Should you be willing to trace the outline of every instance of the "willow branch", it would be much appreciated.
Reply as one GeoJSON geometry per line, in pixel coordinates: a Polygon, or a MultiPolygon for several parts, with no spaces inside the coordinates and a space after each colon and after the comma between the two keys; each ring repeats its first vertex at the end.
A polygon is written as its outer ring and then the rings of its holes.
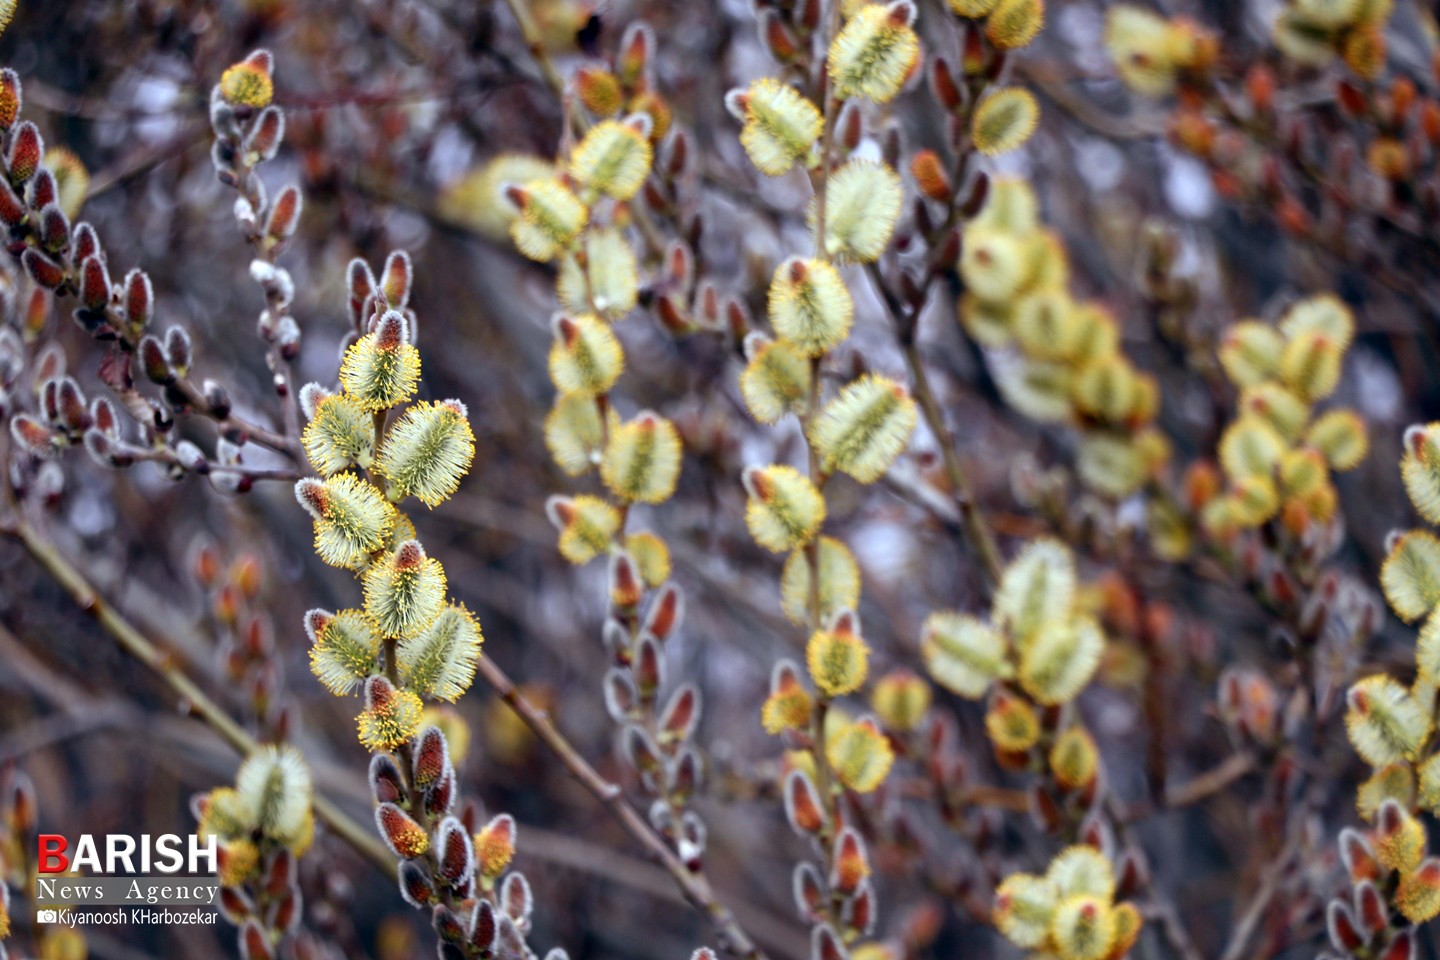
{"type": "Polygon", "coordinates": [[[746,933],[730,909],[720,902],[705,877],[688,869],[666,843],[626,801],[619,785],[604,778],[579,752],[555,725],[546,712],[524,697],[510,678],[492,659],[482,653],[478,665],[479,674],[566,768],[573,777],[602,804],[648,855],[670,874],[688,902],[710,918],[731,951],[748,960],[766,960],[765,955],[746,933]]]}

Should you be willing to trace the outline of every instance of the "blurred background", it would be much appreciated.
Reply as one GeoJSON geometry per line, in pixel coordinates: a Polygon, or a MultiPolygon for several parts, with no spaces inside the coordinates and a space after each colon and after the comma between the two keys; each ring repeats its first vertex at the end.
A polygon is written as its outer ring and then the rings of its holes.
{"type": "MultiPolygon", "coordinates": [[[[91,176],[83,213],[107,243],[113,276],[142,265],[156,284],[157,326],[184,325],[195,337],[195,375],[223,380],[239,410],[261,423],[277,423],[247,248],[209,158],[208,90],[227,66],[260,45],[272,50],[286,145],[262,175],[271,188],[298,181],[306,198],[298,235],[281,259],[297,281],[298,381],[333,382],[347,322],[345,263],[403,248],[414,257],[424,398],[464,400],[477,436],[477,463],[453,500],[415,516],[420,536],[484,626],[487,653],[548,708],[582,754],[644,802],[617,762],[601,690],[605,570],[564,563],[543,509],[547,495],[584,489],[553,466],[543,441],[554,276],[495,233],[476,179],[488,160],[509,150],[554,156],[564,116],[503,4],[479,0],[295,0],[21,3],[0,55],[24,79],[25,115],[77,156],[91,176]]],[[[1333,566],[1357,590],[1371,591],[1390,528],[1413,523],[1395,468],[1403,425],[1435,416],[1439,392],[1431,262],[1373,224],[1352,225],[1354,250],[1342,258],[1286,234],[1266,209],[1221,196],[1206,165],[1168,143],[1164,108],[1128,97],[1103,55],[1103,4],[1065,1],[1050,8],[1045,33],[1009,69],[1040,96],[1042,125],[1027,147],[988,166],[1029,177],[1071,253],[1076,295],[1100,297],[1124,323],[1126,352],[1162,381],[1162,422],[1182,462],[1211,453],[1218,430],[1214,374],[1192,352],[1240,317],[1272,314],[1296,295],[1332,289],[1356,308],[1360,329],[1337,399],[1361,410],[1371,427],[1372,455],[1339,482],[1347,533],[1333,566]],[[1165,279],[1185,292],[1182,307],[1155,293],[1156,245],[1168,249],[1165,279]]],[[[808,957],[808,938],[791,905],[790,864],[805,851],[785,824],[774,786],[780,746],[757,722],[773,662],[798,652],[804,637],[779,614],[778,563],[744,533],[742,467],[794,457],[797,430],[755,427],[738,399],[736,345],[724,336],[674,337],[643,308],[617,329],[629,359],[621,412],[651,407],[676,420],[687,447],[678,496],[642,519],[668,540],[689,604],[669,667],[705,692],[707,867],[721,894],[775,960],[808,957]]],[[[357,584],[312,556],[310,526],[284,482],[226,495],[198,476],[175,482],[153,463],[115,472],[74,454],[49,498],[51,538],[109,600],[238,719],[283,716],[325,793],[367,825],[366,753],[353,737],[355,702],[334,699],[309,675],[302,612],[352,605],[357,584]],[[258,688],[231,673],[236,649],[257,632],[274,646],[258,688]],[[201,549],[220,560],[214,580],[196,572],[201,549]]],[[[1266,606],[1214,567],[1198,562],[1144,568],[1134,574],[1175,620],[1162,651],[1121,640],[1082,706],[1157,882],[1204,956],[1218,956],[1264,867],[1255,808],[1271,781],[1239,775],[1192,804],[1153,803],[1235,753],[1213,703],[1220,665],[1246,663],[1283,676],[1291,660],[1266,606]],[[1156,655],[1171,671],[1159,690],[1141,678],[1156,655]]],[[[0,770],[21,770],[35,783],[41,832],[189,832],[191,795],[231,781],[238,759],[146,669],[127,657],[20,547],[0,540],[0,770]]],[[[643,18],[660,38],[655,81],[693,145],[687,214],[702,216],[705,273],[760,317],[772,264],[807,243],[804,178],[762,179],[745,160],[723,93],[773,69],[748,3],[533,2],[547,52],[562,69],[613,51],[626,24],[643,18]]],[[[683,958],[714,934],[601,808],[480,683],[454,707],[472,733],[461,771],[463,793],[520,821],[518,862],[538,897],[532,943],[565,946],[573,958],[683,958]]],[[[989,899],[981,863],[1043,865],[1049,848],[1022,812],[979,809],[955,832],[896,787],[876,849],[884,931],[918,956],[1017,957],[966,902],[989,899]]],[[[920,624],[933,608],[981,608],[980,569],[962,541],[901,486],[874,491],[836,483],[829,529],[853,544],[866,584],[861,615],[881,668],[915,663],[920,624]]],[[[938,296],[921,318],[921,345],[980,502],[1007,548],[1048,528],[1016,492],[1017,482],[1070,462],[1075,439],[1064,428],[1037,426],[1001,403],[984,358],[954,322],[954,300],[938,296]]],[[[325,832],[302,868],[307,922],[337,955],[391,960],[434,955],[433,934],[376,869],[325,832]]],[[[232,956],[233,930],[117,927],[86,933],[91,957],[232,956]]],[[[1316,849],[1353,817],[1353,786],[1366,772],[1341,739],[1316,754],[1328,787],[1312,808],[1316,849]]],[[[1223,56],[1241,59],[1266,46],[1266,2],[1170,3],[1220,32],[1223,56]]],[[[872,288],[856,283],[857,327],[844,356],[873,369],[904,369],[872,288]]],[[[912,146],[936,145],[943,135],[922,83],[884,110],[912,146]]],[[[947,697],[976,780],[1007,786],[984,741],[981,707],[947,697]]],[[[58,304],[47,321],[87,390],[99,388],[93,344],[58,304]]],[[[1429,66],[1421,15],[1401,5],[1393,23],[1392,63],[1429,66]]],[[[1389,622],[1363,659],[1383,666],[1406,661],[1410,634],[1389,622]]],[[[900,475],[925,476],[936,470],[935,442],[921,427],[900,475]]],[[[943,52],[952,35],[927,27],[942,5],[920,2],[919,31],[943,52]]],[[[1161,919],[1136,955],[1172,957],[1161,919]]],[[[1096,525],[1125,525],[1124,504],[1093,506],[1096,525]]],[[[1313,956],[1314,943],[1295,933],[1273,955],[1313,956]]],[[[188,419],[179,425],[209,449],[214,428],[188,419]]],[[[1317,915],[1299,915],[1293,929],[1318,931],[1317,915]]]]}

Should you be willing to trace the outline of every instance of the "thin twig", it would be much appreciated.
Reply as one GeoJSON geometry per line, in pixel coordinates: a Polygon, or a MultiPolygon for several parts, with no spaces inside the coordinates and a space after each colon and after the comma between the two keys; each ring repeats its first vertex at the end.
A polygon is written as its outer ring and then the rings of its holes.
{"type": "Polygon", "coordinates": [[[555,725],[547,713],[525,697],[506,673],[490,657],[481,654],[478,665],[479,674],[560,761],[577,781],[598,800],[655,861],[669,873],[691,905],[709,916],[729,950],[748,960],[765,960],[765,955],[746,933],[729,908],[719,901],[706,879],[688,869],[668,845],[627,802],[619,785],[604,778],[579,752],[555,725]]]}
{"type": "MultiPolygon", "coordinates": [[[[262,745],[203,691],[174,661],[171,656],[146,637],[112,606],[64,556],[25,519],[18,518],[3,531],[19,542],[81,609],[99,624],[125,651],[151,670],[177,694],[190,712],[205,722],[242,756],[248,756],[262,745]]],[[[323,795],[316,793],[313,799],[314,812],[331,830],[383,871],[394,875],[395,861],[376,836],[343,813],[323,795]]]]}

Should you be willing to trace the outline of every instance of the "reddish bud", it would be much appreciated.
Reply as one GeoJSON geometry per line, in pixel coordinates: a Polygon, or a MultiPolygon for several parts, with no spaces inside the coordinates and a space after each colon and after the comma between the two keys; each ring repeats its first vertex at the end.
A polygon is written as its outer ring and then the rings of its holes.
{"type": "Polygon", "coordinates": [[[936,57],[931,60],[930,81],[931,89],[935,98],[946,110],[955,111],[965,103],[965,96],[957,82],[949,63],[944,57],[936,57]]]}
{"type": "Polygon", "coordinates": [[[123,308],[126,321],[135,329],[143,328],[152,319],[154,302],[153,288],[147,274],[137,268],[128,272],[124,280],[123,308]]]}
{"type": "Polygon", "coordinates": [[[701,694],[693,684],[686,683],[673,693],[661,714],[659,724],[664,739],[669,742],[684,742],[692,736],[700,714],[701,694]]]}
{"type": "Polygon", "coordinates": [[[814,834],[819,832],[825,824],[826,816],[813,783],[803,771],[793,770],[786,777],[784,788],[784,802],[786,815],[793,829],[802,834],[814,834]]]}
{"type": "Polygon", "coordinates": [[[29,206],[35,210],[41,210],[48,205],[55,202],[58,194],[57,185],[53,174],[48,168],[41,166],[29,183],[29,206]]]}
{"type": "Polygon", "coordinates": [[[24,203],[8,183],[0,178],[0,221],[11,227],[17,226],[24,220],[27,211],[24,203]]]}
{"type": "Polygon", "coordinates": [[[497,931],[497,918],[493,904],[487,900],[480,900],[471,915],[467,940],[482,953],[490,951],[495,942],[497,931]]]}
{"type": "Polygon", "coordinates": [[[416,908],[423,908],[435,903],[437,892],[426,868],[416,861],[401,861],[398,871],[399,889],[404,900],[416,908]]]}
{"type": "Polygon", "coordinates": [[[1331,942],[1337,948],[1350,953],[1356,952],[1366,944],[1368,938],[1359,928],[1348,906],[1340,900],[1334,900],[1329,903],[1327,911],[1327,928],[1331,942]]]}
{"type": "Polygon", "coordinates": [[[393,308],[404,308],[408,303],[413,283],[413,265],[408,253],[397,249],[388,256],[382,273],[381,286],[387,303],[393,308]]]}
{"type": "Polygon", "coordinates": [[[31,247],[24,250],[21,257],[22,264],[29,275],[37,284],[48,290],[55,290],[61,285],[65,278],[62,268],[35,248],[31,247]]]}
{"type": "Polygon", "coordinates": [[[8,67],[0,71],[0,129],[7,130],[13,126],[18,118],[22,103],[22,88],[20,79],[17,73],[8,67]]]}
{"type": "Polygon", "coordinates": [[[376,808],[375,815],[378,830],[387,845],[396,856],[404,859],[410,859],[424,855],[429,848],[429,838],[424,829],[407,813],[394,803],[382,803],[376,808]]]}
{"type": "Polygon", "coordinates": [[[623,551],[612,554],[609,566],[610,602],[613,607],[622,610],[631,610],[640,604],[644,589],[633,559],[623,551]]]}
{"type": "Polygon", "coordinates": [[[171,369],[163,347],[159,339],[148,334],[141,338],[138,348],[138,352],[142,368],[147,378],[156,384],[167,385],[175,382],[175,375],[171,369]]]}
{"type": "Polygon", "coordinates": [[[683,619],[684,609],[684,595],[680,588],[672,583],[667,583],[660,589],[647,614],[643,630],[662,641],[668,639],[683,619]]]}
{"type": "Polygon", "coordinates": [[[799,44],[794,34],[782,19],[779,11],[773,7],[763,11],[760,16],[758,26],[761,39],[773,57],[781,63],[787,63],[793,60],[799,51],[799,44]]]}
{"type": "Polygon", "coordinates": [[[428,726],[419,735],[413,761],[413,782],[419,789],[426,789],[438,781],[449,767],[448,746],[445,737],[438,727],[428,726]]]}
{"type": "Polygon", "coordinates": [[[1247,98],[1256,112],[1260,114],[1267,114],[1272,111],[1276,84],[1274,74],[1267,66],[1256,64],[1250,68],[1245,79],[1245,89],[1247,98]]]}
{"type": "Polygon", "coordinates": [[[1417,949],[1415,945],[1414,927],[1397,932],[1390,943],[1379,956],[1379,960],[1417,960],[1417,949]]]}
{"type": "Polygon", "coordinates": [[[447,815],[452,811],[456,794],[455,786],[456,780],[456,775],[453,767],[447,766],[440,778],[431,787],[426,790],[424,798],[424,808],[427,814],[433,818],[447,815]]]}
{"type": "Polygon", "coordinates": [[[16,128],[8,158],[9,179],[12,186],[19,186],[29,180],[40,167],[44,151],[43,140],[34,124],[25,120],[16,128]]]}
{"type": "Polygon", "coordinates": [[[277,243],[288,239],[295,233],[303,206],[303,196],[297,186],[291,184],[283,188],[277,195],[271,207],[265,230],[268,237],[277,243]]]}
{"type": "MultiPolygon", "coordinates": [[[[110,277],[104,261],[100,256],[91,255],[84,260],[81,267],[80,298],[86,308],[96,312],[103,311],[108,304],[111,293],[110,277]]],[[[3,197],[4,187],[0,184],[0,211],[3,211],[3,197]]]]}
{"type": "Polygon", "coordinates": [[[274,955],[271,949],[268,935],[258,921],[252,917],[244,922],[238,933],[239,946],[242,960],[273,960],[274,955]]]}
{"type": "Polygon", "coordinates": [[[452,887],[467,882],[474,869],[474,850],[471,838],[457,818],[447,817],[439,827],[439,849],[438,868],[440,876],[452,887]]]}
{"type": "Polygon", "coordinates": [[[808,924],[823,918],[827,907],[827,896],[819,874],[814,865],[808,862],[801,862],[796,866],[792,880],[792,888],[797,909],[802,921],[808,924]]]}
{"type": "Polygon", "coordinates": [[[638,692],[642,702],[651,702],[663,681],[663,664],[659,641],[652,635],[647,633],[642,635],[636,644],[632,666],[632,675],[638,692]]]}
{"type": "Polygon", "coordinates": [[[527,879],[521,873],[513,872],[505,877],[501,887],[499,899],[506,916],[513,920],[521,930],[528,928],[534,900],[532,891],[527,879]]]}
{"type": "Polygon", "coordinates": [[[828,923],[822,923],[812,929],[810,956],[809,960],[848,960],[848,953],[845,949],[842,940],[828,923]]]}
{"type": "Polygon", "coordinates": [[[846,895],[854,893],[858,886],[870,874],[870,867],[864,843],[860,836],[852,827],[846,826],[840,832],[834,844],[830,882],[831,889],[846,895]]]}
{"type": "Polygon", "coordinates": [[[443,943],[456,944],[464,942],[466,938],[466,927],[457,913],[452,909],[444,904],[436,904],[432,911],[432,925],[437,935],[443,943]]]}

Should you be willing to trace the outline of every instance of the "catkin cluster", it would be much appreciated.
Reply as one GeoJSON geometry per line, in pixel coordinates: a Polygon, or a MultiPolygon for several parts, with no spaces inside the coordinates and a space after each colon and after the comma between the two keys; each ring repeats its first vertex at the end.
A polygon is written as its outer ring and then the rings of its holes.
{"type": "Polygon", "coordinates": [[[1224,431],[1217,448],[1227,487],[1202,506],[1201,522],[1210,534],[1225,540],[1239,530],[1252,529],[1275,519],[1293,537],[1301,537],[1313,526],[1324,527],[1334,519],[1339,499],[1330,474],[1355,468],[1369,451],[1364,421],[1353,409],[1333,408],[1317,415],[1315,407],[1333,393],[1339,382],[1343,360],[1355,334],[1351,310],[1333,295],[1320,295],[1293,304],[1275,326],[1259,320],[1245,320],[1226,331],[1219,348],[1219,361],[1239,393],[1237,419],[1224,431]]]}
{"type": "Polygon", "coordinates": [[[1064,710],[1092,680],[1105,650],[1105,635],[1099,623],[1083,609],[1074,558],[1069,548],[1053,539],[1029,542],[1003,572],[988,620],[955,611],[938,611],[929,615],[922,629],[921,650],[927,670],[937,684],[964,698],[989,701],[984,724],[997,760],[1006,768],[1043,771],[1047,805],[1077,824],[1095,800],[1100,764],[1095,743],[1073,712],[1064,710]]]}
{"type": "Polygon", "coordinates": [[[314,519],[315,551],[326,563],[354,571],[363,583],[363,606],[333,612],[316,608],[305,615],[313,673],[337,697],[362,689],[366,703],[357,720],[361,743],[373,751],[391,751],[409,742],[421,727],[424,698],[453,702],[471,685],[483,637],[479,625],[465,606],[448,601],[446,578],[439,560],[427,555],[412,523],[396,504],[409,496],[433,507],[453,493],[473,462],[474,440],[464,405],[457,400],[411,402],[420,376],[420,354],[411,339],[415,316],[407,308],[412,278],[408,256],[392,254],[379,281],[363,261],[353,261],[349,271],[352,317],[358,335],[344,353],[337,392],[312,383],[302,391],[301,402],[309,421],[302,436],[305,451],[319,476],[298,481],[295,496],[314,519]]]}
{"type": "Polygon", "coordinates": [[[1106,308],[1097,302],[1076,302],[1069,293],[1069,259],[1059,236],[1041,224],[1037,199],[1028,184],[1018,179],[993,180],[984,206],[965,226],[959,269],[967,290],[959,305],[961,323],[970,336],[992,351],[997,385],[1008,403],[1033,420],[1073,424],[1082,434],[1076,467],[1081,480],[1096,493],[1118,498],[1134,493],[1154,478],[1170,460],[1170,442],[1153,424],[1159,409],[1159,388],[1154,376],[1137,370],[1121,350],[1119,325],[1106,308]]]}
{"type": "MultiPolygon", "coordinates": [[[[1440,915],[1440,859],[1429,855],[1427,830],[1421,813],[1440,811],[1440,752],[1436,745],[1434,717],[1440,681],[1440,576],[1440,540],[1424,529],[1391,534],[1380,583],[1391,609],[1406,623],[1423,619],[1414,650],[1415,678],[1408,687],[1385,673],[1368,676],[1351,685],[1346,697],[1345,725],[1355,751],[1375,770],[1357,791],[1357,810],[1369,828],[1342,831],[1339,848],[1353,888],[1351,903],[1338,898],[1328,906],[1329,933],[1334,947],[1352,956],[1380,955],[1365,952],[1391,950],[1395,956],[1411,956],[1414,926],[1440,915]]],[[[1401,472],[1409,500],[1426,521],[1440,524],[1440,424],[1414,425],[1405,433],[1401,472]]]]}
{"type": "Polygon", "coordinates": [[[221,887],[218,905],[227,920],[237,926],[241,956],[249,960],[270,960],[276,955],[281,938],[295,931],[301,922],[302,899],[298,883],[298,860],[313,844],[315,824],[311,805],[313,790],[312,774],[301,755],[291,746],[263,746],[241,764],[233,787],[220,787],[194,798],[193,805],[200,837],[214,836],[218,842],[218,877],[221,887]]]}
{"type": "Polygon", "coordinates": [[[1110,860],[1094,846],[1076,844],[1055,856],[1044,875],[1019,873],[1008,876],[996,891],[994,923],[1016,945],[1064,960],[1117,960],[1126,956],[1138,938],[1144,921],[1137,907],[1129,902],[1115,903],[1117,883],[1110,860]]]}

